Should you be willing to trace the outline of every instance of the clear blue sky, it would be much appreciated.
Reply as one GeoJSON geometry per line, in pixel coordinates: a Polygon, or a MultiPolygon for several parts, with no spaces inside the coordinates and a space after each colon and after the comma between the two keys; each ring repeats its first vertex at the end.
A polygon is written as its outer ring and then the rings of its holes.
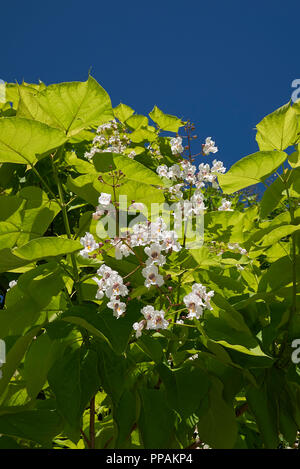
{"type": "Polygon", "coordinates": [[[289,100],[292,92],[291,82],[300,76],[299,0],[198,0],[106,1],[86,0],[18,1],[1,3],[1,44],[0,77],[6,81],[19,81],[36,82],[39,78],[47,84],[64,81],[86,80],[90,69],[92,74],[111,96],[113,105],[123,102],[130,105],[139,113],[148,113],[155,104],[164,111],[197,123],[197,133],[203,137],[212,136],[219,148],[218,158],[223,160],[228,168],[238,159],[257,150],[254,128],[262,117],[289,100]]]}

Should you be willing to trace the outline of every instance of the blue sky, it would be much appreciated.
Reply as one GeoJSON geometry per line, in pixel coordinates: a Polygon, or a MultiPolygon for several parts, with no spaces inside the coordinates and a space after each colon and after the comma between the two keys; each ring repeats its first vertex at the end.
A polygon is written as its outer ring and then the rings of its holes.
{"type": "Polygon", "coordinates": [[[227,168],[240,158],[257,150],[254,127],[264,116],[289,100],[292,92],[291,82],[300,77],[299,56],[299,28],[300,0],[209,0],[190,0],[114,1],[88,0],[84,2],[75,0],[21,1],[1,3],[1,24],[2,50],[0,64],[0,78],[8,82],[19,81],[36,82],[39,78],[47,84],[64,81],[86,80],[89,70],[110,95],[114,106],[121,102],[128,104],[139,113],[147,113],[156,105],[166,112],[190,120],[196,124],[198,134],[204,140],[206,136],[212,136],[219,148],[218,158],[224,161],[227,168]]]}

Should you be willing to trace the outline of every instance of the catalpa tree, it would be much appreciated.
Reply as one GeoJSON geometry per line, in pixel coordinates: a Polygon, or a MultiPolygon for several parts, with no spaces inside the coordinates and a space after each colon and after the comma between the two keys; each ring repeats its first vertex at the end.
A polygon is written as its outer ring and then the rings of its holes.
{"type": "Polygon", "coordinates": [[[259,151],[243,158],[227,170],[217,157],[218,148],[212,137],[196,136],[194,124],[163,112],[155,106],[148,116],[140,115],[124,103],[112,108],[109,96],[93,78],[89,77],[87,81],[55,84],[6,84],[4,101],[0,106],[0,279],[3,301],[0,317],[2,376],[0,380],[0,448],[152,448],[264,448],[293,447],[300,424],[300,379],[299,248],[300,210],[299,103],[288,103],[263,119],[256,127],[259,151]],[[266,184],[266,188],[260,201],[245,189],[258,183],[266,184]]]}

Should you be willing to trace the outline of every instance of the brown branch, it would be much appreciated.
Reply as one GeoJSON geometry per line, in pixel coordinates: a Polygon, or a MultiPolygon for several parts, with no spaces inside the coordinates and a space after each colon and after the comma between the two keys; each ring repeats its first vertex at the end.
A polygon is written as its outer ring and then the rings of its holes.
{"type": "Polygon", "coordinates": [[[242,405],[236,408],[235,413],[236,417],[240,417],[242,414],[248,410],[248,404],[247,402],[242,405]]]}
{"type": "Polygon", "coordinates": [[[89,449],[90,447],[91,449],[91,443],[89,439],[87,437],[84,431],[82,430],[84,429],[80,429],[80,432],[84,439],[89,449]]]}

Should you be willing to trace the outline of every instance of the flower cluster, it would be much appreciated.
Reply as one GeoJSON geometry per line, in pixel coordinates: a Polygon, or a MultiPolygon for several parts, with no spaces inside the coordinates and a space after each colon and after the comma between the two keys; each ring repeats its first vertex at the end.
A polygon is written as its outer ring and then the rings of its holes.
{"type": "MultiPolygon", "coordinates": [[[[126,153],[127,149],[131,142],[129,138],[124,131],[122,132],[121,126],[115,119],[107,123],[100,125],[97,130],[97,135],[93,140],[93,144],[89,152],[85,152],[84,157],[90,160],[98,152],[110,152],[117,153],[121,154],[126,153]]],[[[133,159],[136,155],[134,151],[130,151],[127,156],[133,159]]]]}
{"type": "Polygon", "coordinates": [[[195,318],[199,319],[202,315],[204,309],[213,309],[210,303],[210,299],[214,296],[214,291],[206,292],[206,287],[199,283],[195,283],[192,287],[192,292],[185,296],[183,300],[189,312],[187,316],[188,319],[192,319],[195,318]]]}
{"type": "Polygon", "coordinates": [[[229,248],[227,249],[233,250],[237,250],[239,251],[241,255],[246,255],[248,254],[246,249],[242,248],[238,243],[228,243],[227,247],[229,248]]]}
{"type": "Polygon", "coordinates": [[[126,257],[134,253],[133,248],[139,246],[145,246],[144,250],[147,256],[146,265],[142,272],[145,279],[145,285],[148,289],[152,285],[162,286],[164,282],[162,275],[159,274],[158,270],[158,266],[163,266],[167,260],[164,254],[173,251],[177,252],[182,248],[177,240],[177,235],[173,230],[168,230],[166,224],[161,217],[158,217],[155,222],[149,222],[134,224],[131,232],[127,232],[126,237],[122,238],[116,238],[110,242],[115,246],[116,254],[116,258],[120,259],[124,256],[126,257]]]}
{"type": "Polygon", "coordinates": [[[125,312],[126,308],[126,304],[120,301],[120,297],[128,296],[128,288],[124,285],[122,277],[117,273],[119,272],[113,270],[107,265],[103,264],[97,271],[98,276],[102,278],[94,277],[93,276],[93,280],[98,284],[98,289],[96,295],[96,299],[101,299],[105,296],[110,300],[106,305],[113,310],[113,315],[118,318],[125,312]]]}
{"type": "Polygon", "coordinates": [[[223,174],[226,170],[222,161],[214,160],[212,166],[207,163],[206,164],[202,163],[198,166],[198,173],[197,171],[197,167],[187,160],[182,160],[179,164],[175,164],[170,167],[166,165],[160,165],[156,170],[159,176],[168,178],[170,180],[176,181],[176,185],[169,188],[169,192],[172,196],[175,194],[178,198],[182,198],[181,188],[187,184],[195,185],[197,189],[204,187],[206,183],[211,183],[214,187],[218,187],[217,180],[218,174],[223,174]]]}
{"type": "Polygon", "coordinates": [[[165,329],[169,326],[169,322],[164,318],[165,312],[162,310],[159,311],[154,309],[154,306],[149,305],[142,308],[141,312],[145,318],[139,322],[135,322],[133,325],[133,328],[136,332],[136,338],[140,337],[143,329],[147,329],[158,330],[165,329]]]}

